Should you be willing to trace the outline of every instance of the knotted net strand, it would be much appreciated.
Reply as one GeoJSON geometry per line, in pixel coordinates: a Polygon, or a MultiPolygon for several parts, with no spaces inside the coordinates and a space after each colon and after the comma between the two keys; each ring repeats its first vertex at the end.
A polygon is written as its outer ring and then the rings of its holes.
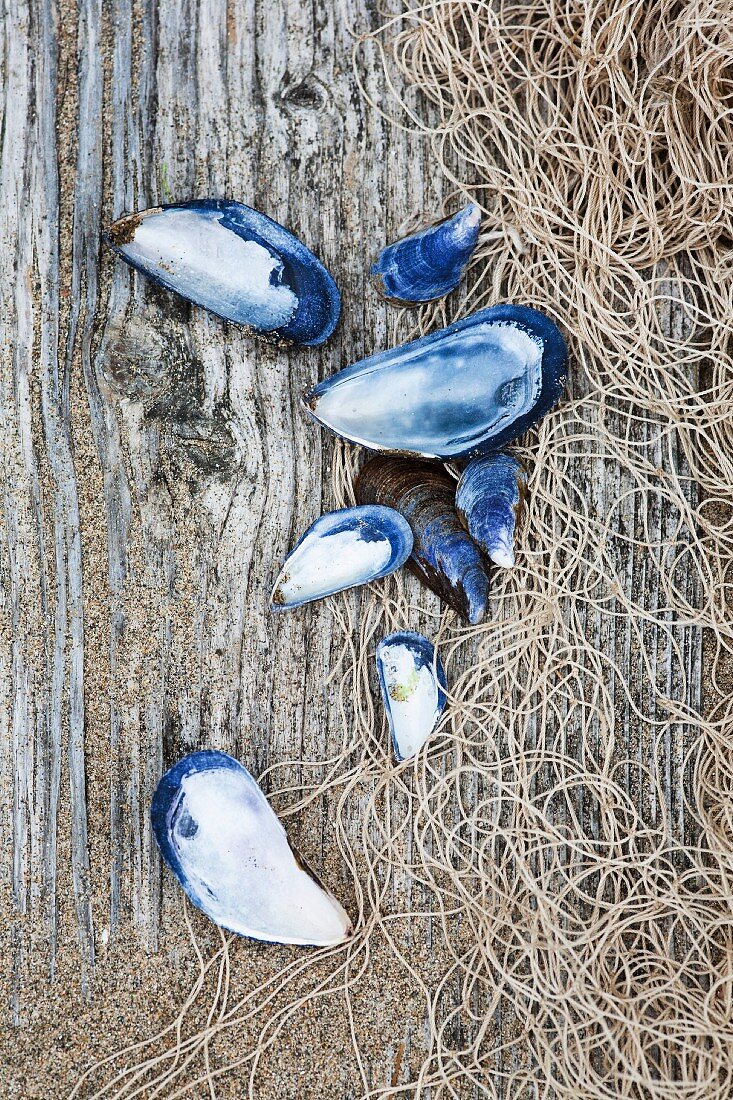
{"type": "MultiPolygon", "coordinates": [[[[358,934],[349,948],[269,957],[236,1000],[229,971],[251,946],[226,936],[215,953],[198,951],[199,976],[178,1017],[162,1033],[101,1062],[77,1084],[74,1096],[277,1095],[278,1044],[291,1043],[305,1007],[348,1020],[350,1081],[345,1090],[321,1078],[301,1095],[388,1097],[728,1099],[733,1093],[733,769],[729,752],[733,463],[733,280],[733,7],[730,2],[536,0],[532,3],[452,1],[413,6],[356,44],[380,50],[388,73],[399,72],[413,91],[390,106],[398,124],[423,131],[457,199],[472,196],[484,210],[484,231],[464,293],[412,315],[416,334],[498,301],[521,301],[549,312],[568,335],[573,355],[569,396],[518,448],[531,478],[514,571],[495,572],[494,614],[482,626],[467,629],[449,611],[435,619],[401,576],[375,585],[357,607],[352,596],[331,601],[341,652],[332,676],[344,729],[343,749],[330,760],[298,762],[313,782],[297,789],[279,777],[284,761],[266,775],[282,816],[317,814],[325,797],[341,857],[352,879],[358,934]],[[374,693],[373,648],[386,631],[420,623],[433,635],[448,674],[451,701],[440,729],[415,760],[395,767],[374,693]],[[426,1019],[423,1034],[396,1048],[391,1079],[373,1080],[366,1051],[386,1042],[382,1011],[362,1012],[364,982],[377,958],[385,957],[426,1019]],[[358,799],[362,828],[349,827],[358,799]]],[[[351,503],[360,454],[337,443],[332,486],[338,504],[351,503]]]]}

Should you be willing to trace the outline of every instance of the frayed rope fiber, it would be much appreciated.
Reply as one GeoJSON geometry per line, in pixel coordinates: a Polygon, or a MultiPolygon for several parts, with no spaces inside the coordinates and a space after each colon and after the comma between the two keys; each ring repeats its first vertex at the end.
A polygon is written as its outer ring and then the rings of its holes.
{"type": "MultiPolygon", "coordinates": [[[[344,723],[343,750],[306,792],[279,789],[274,805],[299,813],[328,796],[336,843],[352,879],[359,933],[348,949],[278,956],[278,966],[258,971],[245,996],[231,1004],[230,968],[243,946],[227,937],[209,959],[199,953],[200,975],[177,1020],[162,1033],[95,1066],[74,1091],[84,1097],[217,1096],[234,1079],[240,1096],[259,1096],[263,1074],[277,1072],[277,1046],[307,1004],[349,1019],[349,1082],[319,1080],[303,1096],[569,1098],[728,1100],[733,1094],[733,754],[731,750],[731,571],[733,536],[733,8],[729,2],[582,0],[484,3],[465,1],[416,5],[356,46],[381,49],[388,73],[399,70],[415,94],[391,105],[399,123],[424,132],[454,189],[482,204],[485,231],[463,294],[412,315],[420,332],[501,300],[529,303],[551,314],[569,336],[573,357],[569,398],[519,448],[530,474],[529,504],[513,571],[496,574],[494,616],[480,627],[465,629],[449,611],[429,625],[447,670],[451,702],[441,727],[416,760],[395,768],[374,699],[373,653],[380,636],[416,621],[400,577],[373,586],[354,622],[352,598],[331,601],[342,650],[333,672],[344,723]],[[399,1051],[391,1081],[370,1080],[362,1050],[384,1037],[383,1011],[363,1012],[363,983],[377,957],[402,978],[405,999],[425,1017],[424,1031],[399,1051]],[[345,823],[357,799],[363,823],[357,836],[345,823]],[[440,944],[442,970],[431,971],[432,943],[440,944]]],[[[338,443],[332,468],[338,502],[350,504],[361,455],[338,443]]]]}

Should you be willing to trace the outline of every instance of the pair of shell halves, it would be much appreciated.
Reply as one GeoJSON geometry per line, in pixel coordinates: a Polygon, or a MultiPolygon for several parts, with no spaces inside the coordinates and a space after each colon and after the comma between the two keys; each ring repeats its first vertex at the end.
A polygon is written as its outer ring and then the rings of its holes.
{"type": "Polygon", "coordinates": [[[390,456],[376,456],[365,464],[356,483],[357,498],[362,504],[388,505],[407,519],[413,535],[413,548],[406,567],[470,624],[481,623],[488,612],[491,584],[487,558],[503,568],[514,565],[514,534],[526,493],[526,474],[517,459],[505,452],[472,460],[465,468],[457,486],[445,470],[423,461],[390,456]]]}

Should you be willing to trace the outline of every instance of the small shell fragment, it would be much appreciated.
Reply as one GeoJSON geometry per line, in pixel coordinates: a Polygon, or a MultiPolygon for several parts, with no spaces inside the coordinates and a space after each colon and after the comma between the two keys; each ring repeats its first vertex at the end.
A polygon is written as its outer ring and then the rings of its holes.
{"type": "Polygon", "coordinates": [[[470,203],[455,215],[387,246],[380,253],[371,270],[379,288],[387,300],[406,305],[432,301],[445,296],[457,287],[478,241],[481,216],[480,208],[475,203],[470,203]]]}
{"type": "Polygon", "coordinates": [[[437,725],[446,703],[446,680],[442,664],[436,656],[432,643],[423,635],[413,632],[396,632],[383,639],[377,646],[376,658],[381,689],[396,757],[400,762],[415,756],[437,725]]]}

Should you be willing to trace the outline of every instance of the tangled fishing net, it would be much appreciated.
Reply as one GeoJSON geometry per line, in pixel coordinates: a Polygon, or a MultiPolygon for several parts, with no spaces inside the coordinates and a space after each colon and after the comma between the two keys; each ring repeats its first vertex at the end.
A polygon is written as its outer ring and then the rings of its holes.
{"type": "MultiPolygon", "coordinates": [[[[464,294],[412,316],[423,331],[497,300],[523,301],[549,312],[569,336],[573,354],[570,395],[520,449],[530,474],[529,507],[513,572],[495,573],[494,615],[481,627],[464,628],[449,611],[436,620],[423,593],[399,577],[374,587],[354,618],[352,598],[331,601],[343,647],[332,679],[343,717],[343,751],[313,770],[312,786],[291,790],[273,768],[267,777],[275,806],[295,822],[327,805],[335,842],[352,880],[359,933],[348,949],[303,953],[246,947],[258,963],[242,998],[230,997],[241,941],[223,940],[217,952],[199,955],[200,975],[179,1016],[166,1031],[103,1062],[76,1087],[78,1096],[277,1095],[278,1048],[321,1020],[327,1052],[329,1018],[348,1018],[350,1041],[303,1083],[302,1096],[725,1099],[733,1094],[733,761],[729,748],[733,465],[733,12],[728,1],[535,0],[531,3],[461,1],[415,6],[356,47],[382,50],[388,73],[400,72],[416,94],[394,109],[402,124],[424,130],[447,177],[483,206],[485,232],[464,294]],[[373,647],[386,630],[416,624],[420,614],[446,665],[452,702],[438,733],[414,761],[395,767],[374,696],[373,647]],[[390,1078],[371,1079],[362,1045],[393,1035],[390,1078]],[[409,1010],[425,1023],[406,1037],[396,1024],[409,1010]],[[396,1006],[380,998],[380,980],[401,991],[396,1006]],[[348,827],[359,805],[361,830],[348,827]]],[[[336,499],[349,503],[360,456],[339,445],[333,467],[336,499]]]]}

